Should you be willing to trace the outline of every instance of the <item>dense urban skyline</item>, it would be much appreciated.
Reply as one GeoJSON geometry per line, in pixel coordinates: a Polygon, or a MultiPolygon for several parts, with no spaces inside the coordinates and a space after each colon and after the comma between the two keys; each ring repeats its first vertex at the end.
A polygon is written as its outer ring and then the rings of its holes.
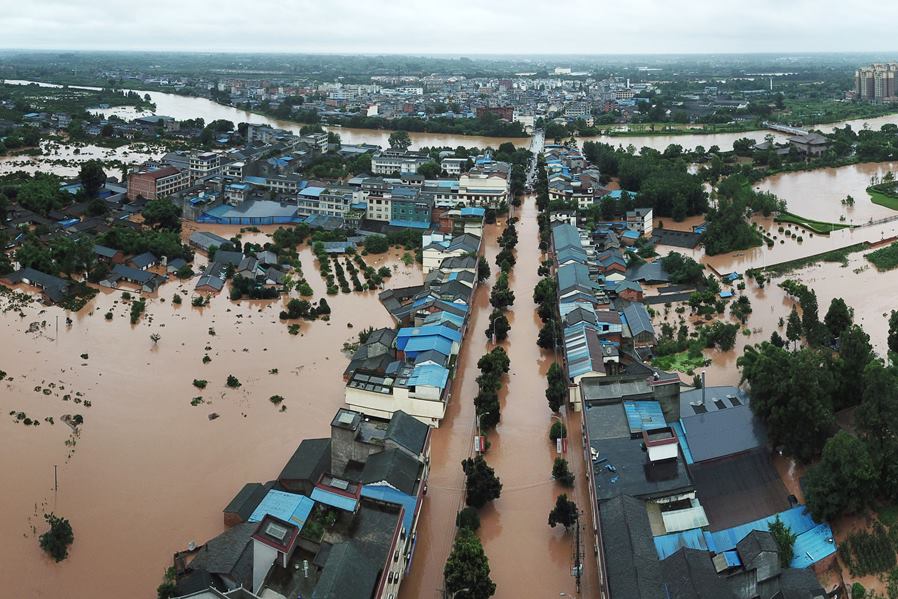
{"type": "Polygon", "coordinates": [[[898,7],[865,0],[850,3],[797,1],[788,3],[766,0],[736,5],[705,0],[665,2],[638,0],[626,4],[602,5],[582,0],[551,4],[526,0],[509,5],[462,0],[451,7],[432,7],[408,0],[362,2],[346,0],[322,3],[300,0],[288,3],[259,0],[250,5],[232,0],[191,2],[157,1],[151,9],[128,14],[95,0],[18,2],[0,1],[0,23],[3,48],[105,50],[168,50],[414,54],[431,53],[462,54],[582,54],[891,51],[891,25],[898,16],[898,7]],[[160,15],[175,14],[161,26],[160,15]]]}

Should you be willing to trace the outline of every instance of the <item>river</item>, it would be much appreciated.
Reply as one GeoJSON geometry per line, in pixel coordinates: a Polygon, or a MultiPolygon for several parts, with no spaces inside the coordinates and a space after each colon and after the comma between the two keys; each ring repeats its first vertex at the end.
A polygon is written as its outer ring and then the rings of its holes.
{"type": "MultiPolygon", "coordinates": [[[[224,105],[205,98],[178,95],[166,92],[134,90],[142,95],[148,94],[156,107],[156,114],[170,116],[178,120],[202,117],[207,123],[219,119],[257,124],[267,124],[277,128],[298,132],[302,125],[291,121],[285,121],[224,105]]],[[[735,140],[747,137],[760,142],[768,135],[781,142],[788,136],[765,130],[756,130],[736,133],[693,133],[677,135],[649,135],[580,137],[579,141],[598,141],[624,147],[632,144],[637,149],[648,147],[663,150],[670,144],[678,144],[688,151],[701,144],[706,150],[714,144],[725,150],[730,150],[735,140]]],[[[413,150],[424,146],[469,147],[495,147],[508,140],[518,146],[528,146],[528,138],[504,138],[469,136],[452,134],[410,133],[413,150]]],[[[325,127],[325,129],[339,133],[343,142],[350,144],[368,143],[386,146],[390,131],[336,127],[325,127]]],[[[898,123],[898,114],[867,119],[856,119],[817,127],[825,132],[849,124],[856,130],[865,127],[878,128],[887,123],[898,123]]],[[[62,87],[58,85],[20,80],[5,80],[8,84],[26,85],[32,83],[47,87],[62,87]]],[[[112,109],[120,115],[134,117],[137,113],[112,109]]],[[[86,89],[98,89],[86,86],[82,86],[86,89]]]]}

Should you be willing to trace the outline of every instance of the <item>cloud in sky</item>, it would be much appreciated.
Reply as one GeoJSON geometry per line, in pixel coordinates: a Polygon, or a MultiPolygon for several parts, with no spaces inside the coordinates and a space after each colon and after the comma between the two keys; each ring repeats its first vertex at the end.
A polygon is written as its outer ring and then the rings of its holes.
{"type": "Polygon", "coordinates": [[[265,52],[503,54],[584,54],[898,51],[894,28],[898,18],[898,4],[871,0],[754,0],[745,3],[732,0],[559,0],[551,3],[544,0],[430,2],[423,0],[157,0],[151,3],[130,3],[95,0],[0,0],[0,46],[7,48],[52,49],[251,51],[265,52]]]}

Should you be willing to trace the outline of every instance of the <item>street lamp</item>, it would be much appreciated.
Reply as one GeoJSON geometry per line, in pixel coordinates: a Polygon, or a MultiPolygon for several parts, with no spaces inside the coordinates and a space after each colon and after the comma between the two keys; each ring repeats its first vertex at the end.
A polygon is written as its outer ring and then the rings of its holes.
{"type": "Polygon", "coordinates": [[[553,421],[557,420],[561,427],[560,434],[557,442],[559,445],[555,446],[558,448],[560,444],[561,453],[566,455],[566,444],[567,430],[566,425],[562,419],[559,415],[552,415],[552,419],[553,421]]]}

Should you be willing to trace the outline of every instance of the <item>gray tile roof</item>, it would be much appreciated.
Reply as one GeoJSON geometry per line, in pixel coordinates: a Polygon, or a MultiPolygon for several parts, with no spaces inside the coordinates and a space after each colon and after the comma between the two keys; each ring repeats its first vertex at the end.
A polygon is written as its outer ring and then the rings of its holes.
{"type": "Polygon", "coordinates": [[[375,564],[367,558],[350,542],[343,542],[333,546],[330,550],[327,561],[312,595],[312,599],[343,599],[371,597],[377,583],[380,564],[375,564]]]}
{"type": "Polygon", "coordinates": [[[258,525],[254,523],[241,523],[229,529],[210,540],[198,551],[193,561],[188,565],[191,570],[204,570],[214,575],[226,576],[240,583],[245,584],[251,582],[252,566],[252,553],[251,537],[258,525]]]}
{"type": "Polygon", "coordinates": [[[429,431],[429,426],[400,410],[398,410],[393,415],[388,426],[385,438],[391,440],[411,453],[415,455],[419,455],[424,451],[429,431]]]}
{"type": "Polygon", "coordinates": [[[399,449],[388,449],[382,452],[369,456],[366,462],[359,481],[366,484],[385,482],[398,490],[410,495],[414,495],[420,463],[407,453],[399,449]]]}
{"type": "Polygon", "coordinates": [[[736,595],[724,579],[717,574],[708,551],[693,549],[684,547],[668,557],[661,562],[663,577],[669,599],[737,599],[736,595]]]}
{"type": "Polygon", "coordinates": [[[321,438],[319,439],[307,439],[302,441],[279,475],[279,480],[310,480],[314,483],[318,481],[314,480],[317,471],[324,465],[324,470],[328,470],[330,465],[331,438],[321,438]]]}
{"type": "Polygon", "coordinates": [[[599,510],[600,521],[610,596],[614,599],[666,599],[662,579],[662,570],[654,544],[650,524],[643,502],[630,496],[622,495],[601,503],[599,510]]]}

